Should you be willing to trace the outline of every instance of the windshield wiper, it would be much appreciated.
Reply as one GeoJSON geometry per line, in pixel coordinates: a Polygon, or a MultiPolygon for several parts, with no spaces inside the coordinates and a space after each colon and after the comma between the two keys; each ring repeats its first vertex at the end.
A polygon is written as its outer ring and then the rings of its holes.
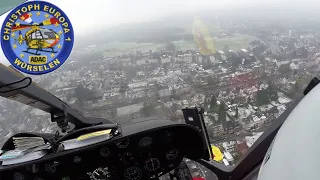
{"type": "Polygon", "coordinates": [[[20,80],[16,81],[6,84],[0,86],[0,93],[7,93],[13,91],[19,90],[27,87],[31,85],[32,81],[33,80],[29,77],[26,77],[20,80]],[[1,90],[1,89],[6,87],[9,88],[9,86],[15,85],[23,82],[27,80],[28,81],[30,81],[25,85],[20,87],[14,88],[7,90],[1,90]]]}

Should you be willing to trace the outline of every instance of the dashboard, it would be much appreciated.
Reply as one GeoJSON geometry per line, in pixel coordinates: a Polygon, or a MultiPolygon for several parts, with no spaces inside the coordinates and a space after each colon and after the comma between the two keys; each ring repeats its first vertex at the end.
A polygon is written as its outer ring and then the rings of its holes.
{"type": "Polygon", "coordinates": [[[0,166],[0,179],[11,180],[45,180],[49,179],[62,180],[119,180],[121,179],[128,180],[153,179],[167,173],[179,165],[184,157],[195,159],[202,158],[205,151],[203,143],[199,131],[189,125],[160,123],[159,122],[152,127],[152,123],[139,123],[132,126],[124,127],[122,136],[100,143],[75,150],[65,151],[46,156],[39,160],[33,161],[27,163],[9,166],[0,166]]]}

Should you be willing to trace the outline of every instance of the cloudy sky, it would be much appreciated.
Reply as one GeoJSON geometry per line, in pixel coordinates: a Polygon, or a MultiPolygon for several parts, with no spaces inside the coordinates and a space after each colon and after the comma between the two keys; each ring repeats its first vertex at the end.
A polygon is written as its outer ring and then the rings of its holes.
{"type": "MultiPolygon", "coordinates": [[[[239,8],[244,7],[268,5],[275,6],[284,6],[293,5],[301,7],[308,6],[314,7],[315,6],[320,6],[319,0],[239,0],[76,0],[78,1],[70,0],[46,0],[61,8],[66,13],[73,25],[76,36],[87,33],[94,30],[98,26],[105,26],[107,27],[129,22],[137,22],[147,20],[151,18],[160,17],[164,15],[168,15],[173,13],[199,10],[203,8],[222,9],[239,8]]],[[[1,50],[0,55],[0,62],[7,64],[9,64],[1,50]]],[[[8,13],[0,16],[0,24],[2,24],[5,17],[8,13]]]]}

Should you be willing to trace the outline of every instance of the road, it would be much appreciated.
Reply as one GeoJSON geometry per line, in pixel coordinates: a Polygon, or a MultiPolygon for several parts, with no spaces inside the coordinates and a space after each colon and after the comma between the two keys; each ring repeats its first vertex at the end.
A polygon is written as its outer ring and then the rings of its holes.
{"type": "Polygon", "coordinates": [[[283,54],[280,48],[281,47],[277,45],[273,42],[266,39],[262,37],[259,37],[260,40],[265,42],[265,43],[269,45],[270,49],[273,54],[283,54]]]}

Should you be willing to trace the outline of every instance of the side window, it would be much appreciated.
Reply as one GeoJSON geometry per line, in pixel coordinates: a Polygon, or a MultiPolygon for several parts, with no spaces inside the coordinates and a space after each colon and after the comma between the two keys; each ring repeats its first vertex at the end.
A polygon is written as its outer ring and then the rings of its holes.
{"type": "MultiPolygon", "coordinates": [[[[223,90],[213,94],[207,95],[204,101],[204,118],[211,143],[214,148],[218,148],[223,153],[223,158],[219,158],[219,160],[215,160],[228,166],[232,166],[238,163],[241,158],[270,125],[301,95],[303,90],[309,82],[307,78],[301,79],[296,78],[293,73],[291,78],[295,79],[293,84],[287,84],[288,78],[278,72],[280,78],[269,80],[263,80],[256,82],[252,85],[244,82],[252,81],[252,77],[248,75],[237,77],[237,79],[243,79],[237,83],[243,84],[240,88],[236,87],[226,88],[223,90]]],[[[214,154],[214,152],[220,152],[212,150],[215,157],[220,156],[220,153],[214,154]]],[[[231,84],[236,80],[232,80],[231,84]]],[[[300,75],[302,78],[303,74],[300,75]]]]}
{"type": "Polygon", "coordinates": [[[31,38],[34,39],[36,39],[36,32],[35,32],[31,34],[31,38]]]}
{"type": "Polygon", "coordinates": [[[55,39],[55,34],[52,32],[44,32],[44,38],[55,39]]]}
{"type": "Polygon", "coordinates": [[[35,38],[38,39],[42,39],[43,37],[40,31],[36,31],[38,32],[35,32],[35,38]]]}
{"type": "Polygon", "coordinates": [[[8,138],[17,133],[26,132],[49,133],[55,133],[58,129],[56,123],[52,123],[50,119],[50,114],[45,112],[28,106],[17,102],[12,100],[10,100],[0,97],[0,128],[1,126],[0,135],[0,148],[5,143],[8,138]]]}

